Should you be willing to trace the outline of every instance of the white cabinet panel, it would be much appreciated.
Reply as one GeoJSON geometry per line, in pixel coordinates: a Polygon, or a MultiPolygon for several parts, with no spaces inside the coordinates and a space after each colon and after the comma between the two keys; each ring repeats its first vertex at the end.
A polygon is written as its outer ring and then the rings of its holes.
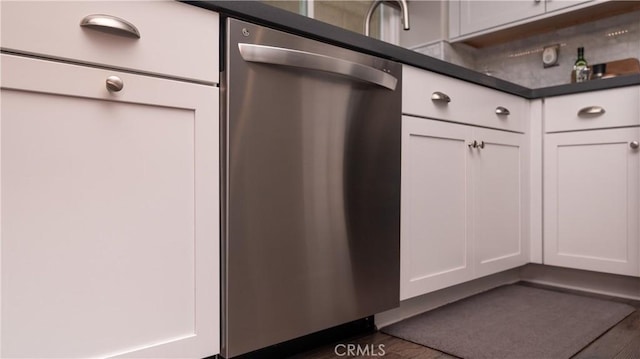
{"type": "Polygon", "coordinates": [[[628,145],[624,142],[617,143],[564,145],[557,146],[557,183],[559,195],[557,199],[558,217],[566,219],[558,224],[558,254],[563,255],[571,255],[591,257],[617,261],[625,261],[627,256],[626,223],[627,203],[627,159],[628,145]]]}
{"type": "Polygon", "coordinates": [[[594,0],[545,0],[546,11],[549,12],[567,8],[588,2],[592,1],[594,0]]]}
{"type": "Polygon", "coordinates": [[[29,340],[22,345],[30,345],[33,338],[46,339],[38,345],[31,345],[35,357],[44,357],[56,352],[57,345],[74,341],[62,355],[101,355],[115,347],[131,347],[143,342],[161,341],[194,333],[194,288],[194,160],[193,145],[194,121],[192,111],[128,104],[102,106],[97,100],[3,90],[2,183],[4,274],[11,276],[3,289],[8,293],[3,303],[8,309],[2,319],[6,327],[4,348],[8,354],[22,342],[20,336],[29,340]],[[102,338],[100,346],[88,337],[97,334],[102,338]],[[86,330],[91,327],[105,329],[92,333],[86,330]],[[120,112],[115,119],[110,112],[120,112]]]}
{"type": "Polygon", "coordinates": [[[638,229],[639,221],[640,154],[630,146],[630,142],[640,140],[640,128],[619,129],[547,135],[545,146],[545,263],[555,265],[620,274],[640,275],[638,256],[640,238],[638,229]]]}
{"type": "Polygon", "coordinates": [[[471,230],[468,226],[470,213],[468,188],[469,174],[469,151],[465,140],[471,136],[469,127],[409,117],[403,117],[402,160],[401,267],[401,299],[409,298],[413,296],[442,288],[471,279],[472,275],[470,242],[468,238],[471,230]]]}
{"type": "Polygon", "coordinates": [[[480,276],[526,264],[528,254],[524,221],[525,217],[523,212],[525,200],[526,157],[524,135],[481,129],[476,129],[473,136],[483,143],[484,147],[473,154],[474,172],[474,219],[475,235],[474,239],[476,275],[480,276]]]}
{"type": "Polygon", "coordinates": [[[543,1],[530,0],[522,1],[492,1],[466,0],[460,1],[460,34],[463,35],[509,23],[515,21],[542,14],[545,12],[545,5],[543,1]]]}
{"type": "Polygon", "coordinates": [[[431,118],[517,132],[524,132],[526,127],[526,120],[528,113],[528,107],[525,99],[431,72],[405,65],[403,69],[403,96],[402,110],[404,114],[431,118]],[[437,93],[441,93],[449,97],[450,102],[433,100],[432,96],[437,93]],[[503,107],[509,110],[510,115],[498,115],[495,110],[499,107],[503,107]]]}
{"type": "Polygon", "coordinates": [[[219,82],[219,17],[217,13],[174,1],[2,1],[0,46],[7,50],[75,61],[97,65],[215,83],[219,82]],[[80,26],[81,21],[88,15],[96,14],[112,16],[130,23],[139,31],[140,38],[133,38],[120,32],[107,32],[80,26]]]}
{"type": "MultiPolygon", "coordinates": [[[[532,34],[536,34],[563,23],[570,24],[573,19],[591,17],[591,21],[597,17],[597,12],[615,11],[621,7],[628,11],[634,11],[627,6],[606,0],[512,0],[508,1],[464,0],[449,0],[449,40],[458,41],[472,40],[477,37],[496,35],[495,41],[500,41],[499,38],[506,39],[511,38],[508,33],[510,28],[517,28],[522,30],[526,27],[532,34]],[[587,11],[578,11],[594,6],[587,11]]],[[[487,46],[491,43],[491,39],[487,38],[478,42],[487,46]]]]}
{"type": "Polygon", "coordinates": [[[86,357],[119,355],[153,357],[204,357],[218,353],[219,334],[218,301],[218,89],[211,87],[2,54],[1,178],[2,230],[1,236],[2,357],[86,357]],[[107,92],[104,80],[112,74],[124,79],[124,90],[114,93],[107,92]]]}
{"type": "Polygon", "coordinates": [[[559,96],[545,99],[544,112],[546,132],[556,132],[620,127],[640,125],[640,86],[621,88],[559,96]]]}
{"type": "Polygon", "coordinates": [[[432,120],[403,116],[402,157],[401,256],[401,296],[402,300],[525,264],[528,260],[528,213],[524,209],[527,204],[527,154],[524,135],[432,120]],[[474,140],[482,145],[477,147],[469,146],[474,140]]]}

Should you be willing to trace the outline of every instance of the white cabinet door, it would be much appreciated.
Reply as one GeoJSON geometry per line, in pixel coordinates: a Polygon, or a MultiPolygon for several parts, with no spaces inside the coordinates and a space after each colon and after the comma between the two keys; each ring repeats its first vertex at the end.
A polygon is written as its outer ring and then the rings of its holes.
{"type": "Polygon", "coordinates": [[[528,175],[526,159],[528,155],[525,135],[405,116],[403,120],[402,155],[401,258],[401,300],[406,299],[464,282],[482,276],[520,266],[528,262],[528,229],[525,210],[527,201],[528,175]],[[474,139],[482,145],[473,149],[468,145],[474,139]]]}
{"type": "Polygon", "coordinates": [[[466,143],[471,134],[471,127],[404,116],[403,121],[402,149],[401,262],[401,299],[405,299],[469,280],[473,277],[472,264],[472,249],[469,237],[472,232],[469,219],[471,214],[469,186],[470,176],[469,149],[466,143]]]}
{"type": "Polygon", "coordinates": [[[481,146],[472,152],[473,161],[474,226],[475,230],[474,243],[475,275],[479,277],[523,265],[528,262],[528,244],[527,227],[524,221],[526,217],[522,212],[525,207],[527,182],[525,136],[520,134],[478,128],[474,130],[473,138],[481,142],[481,146]]]}
{"type": "Polygon", "coordinates": [[[487,29],[545,13],[545,5],[543,1],[535,0],[513,1],[494,1],[472,0],[460,1],[460,35],[463,35],[487,29]]]}
{"type": "Polygon", "coordinates": [[[213,87],[2,54],[1,102],[1,264],[1,357],[104,357],[125,355],[129,357],[206,357],[219,352],[218,155],[218,89],[213,87]],[[114,74],[124,80],[124,89],[111,93],[105,89],[105,78],[114,74]]]}
{"type": "Polygon", "coordinates": [[[570,7],[585,3],[585,2],[594,1],[592,0],[546,0],[545,4],[546,8],[546,12],[549,12],[567,8],[570,7]]]}
{"type": "Polygon", "coordinates": [[[631,141],[640,141],[640,128],[628,128],[552,134],[545,136],[544,193],[544,264],[555,265],[604,272],[629,275],[640,275],[639,260],[639,222],[640,152],[630,146],[631,141]]]}

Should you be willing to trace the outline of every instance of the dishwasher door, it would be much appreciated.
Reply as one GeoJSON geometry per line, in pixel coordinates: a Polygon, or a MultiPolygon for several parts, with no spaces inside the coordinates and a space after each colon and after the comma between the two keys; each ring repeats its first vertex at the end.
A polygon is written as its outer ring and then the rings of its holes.
{"type": "Polygon", "coordinates": [[[223,240],[222,355],[228,358],[394,308],[399,304],[400,167],[401,131],[401,64],[232,19],[227,19],[225,65],[221,89],[223,94],[222,138],[223,146],[223,240]]]}

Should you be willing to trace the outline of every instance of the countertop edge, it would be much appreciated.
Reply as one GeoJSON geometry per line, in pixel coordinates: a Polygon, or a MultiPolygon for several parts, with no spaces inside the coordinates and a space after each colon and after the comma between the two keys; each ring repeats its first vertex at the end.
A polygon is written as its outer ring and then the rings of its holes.
{"type": "Polygon", "coordinates": [[[630,86],[640,85],[640,74],[633,74],[628,75],[599,80],[593,80],[582,83],[574,83],[535,89],[531,89],[533,99],[552,97],[564,95],[595,91],[630,86]]]}
{"type": "Polygon", "coordinates": [[[255,1],[233,1],[207,0],[205,1],[180,1],[188,4],[202,8],[219,12],[224,15],[237,18],[334,45],[399,62],[404,64],[451,77],[528,99],[534,99],[601,90],[627,86],[640,85],[640,74],[623,76],[602,80],[596,80],[578,84],[567,84],[542,88],[532,89],[497,78],[493,77],[410,50],[331,25],[326,23],[255,1]]]}

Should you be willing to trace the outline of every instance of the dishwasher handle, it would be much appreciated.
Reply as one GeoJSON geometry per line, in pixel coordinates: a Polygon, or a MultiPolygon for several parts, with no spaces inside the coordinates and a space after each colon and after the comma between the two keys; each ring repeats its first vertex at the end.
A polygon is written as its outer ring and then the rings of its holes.
{"type": "Polygon", "coordinates": [[[394,91],[398,82],[397,78],[381,70],[368,66],[353,62],[315,53],[285,48],[262,45],[239,43],[238,45],[241,56],[245,61],[250,62],[273,64],[328,72],[342,75],[378,85],[394,91]]]}

